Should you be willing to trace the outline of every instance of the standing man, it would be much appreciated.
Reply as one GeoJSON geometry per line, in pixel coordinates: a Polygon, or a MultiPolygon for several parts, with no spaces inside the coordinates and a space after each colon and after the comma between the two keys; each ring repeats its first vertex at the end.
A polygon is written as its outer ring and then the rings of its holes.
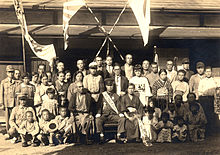
{"type": "Polygon", "coordinates": [[[205,78],[202,79],[199,84],[198,89],[199,101],[203,108],[208,122],[207,127],[208,125],[208,131],[210,131],[210,129],[214,129],[215,120],[214,113],[214,97],[215,91],[217,87],[217,84],[212,76],[212,68],[209,66],[207,66],[205,70],[205,78]]]}
{"type": "Polygon", "coordinates": [[[104,141],[104,134],[103,127],[103,123],[109,120],[110,121],[116,122],[118,123],[117,134],[117,139],[121,140],[121,134],[125,132],[125,118],[123,114],[121,112],[121,103],[117,94],[113,92],[113,79],[107,78],[106,80],[105,78],[106,91],[102,93],[102,94],[100,97],[100,101],[98,111],[96,115],[96,124],[97,132],[99,135],[102,142],[104,141]]]}
{"type": "Polygon", "coordinates": [[[115,93],[119,96],[124,96],[126,93],[126,89],[127,91],[129,81],[128,80],[126,77],[121,75],[121,66],[117,63],[115,63],[113,71],[114,73],[113,80],[114,78],[115,90],[116,88],[115,93]]]}
{"type": "Polygon", "coordinates": [[[15,69],[14,72],[14,79],[17,84],[18,85],[22,83],[21,78],[21,71],[19,69],[15,69]]]}
{"type": "MultiPolygon", "coordinates": [[[[78,60],[77,61],[77,65],[78,71],[81,71],[82,72],[84,77],[89,74],[89,72],[87,69],[86,71],[85,64],[84,60],[80,59],[78,60]]],[[[74,76],[75,78],[77,70],[73,75],[73,81],[72,79],[73,83],[75,81],[74,76]]]]}
{"type": "Polygon", "coordinates": [[[125,66],[121,66],[123,67],[121,68],[124,73],[125,77],[127,77],[128,81],[129,80],[134,76],[133,65],[132,64],[133,60],[133,56],[131,54],[127,54],[125,58],[125,62],[126,61],[124,65],[125,66]]]}
{"type": "Polygon", "coordinates": [[[153,86],[153,85],[155,82],[156,81],[159,79],[158,68],[158,64],[156,62],[152,62],[154,63],[151,63],[151,73],[146,76],[149,82],[151,89],[153,86]]]}
{"type": "Polygon", "coordinates": [[[177,71],[173,70],[173,65],[174,67],[173,62],[173,60],[167,60],[166,69],[167,73],[167,77],[170,81],[171,85],[172,83],[172,82],[176,80],[177,75],[177,71]]]}
{"type": "Polygon", "coordinates": [[[102,57],[99,56],[95,58],[95,61],[97,65],[97,74],[102,76],[103,80],[104,79],[109,75],[106,74],[108,74],[107,71],[108,70],[105,70],[103,66],[103,62],[102,57]]]}
{"type": "Polygon", "coordinates": [[[107,71],[107,73],[109,77],[113,77],[114,71],[113,73],[113,68],[112,63],[113,65],[113,60],[111,56],[107,56],[106,59],[106,66],[105,67],[107,71]]]}
{"type": "MultiPolygon", "coordinates": [[[[94,119],[92,115],[93,114],[92,111],[93,106],[92,105],[92,98],[90,94],[85,92],[83,87],[83,83],[82,82],[78,82],[76,83],[77,87],[77,92],[72,95],[71,96],[69,104],[69,110],[72,114],[73,116],[70,117],[75,117],[74,120],[77,129],[76,130],[77,132],[76,135],[77,133],[80,139],[80,134],[86,135],[89,139],[89,134],[88,130],[91,126],[94,130],[94,126],[93,128],[92,125],[94,125],[94,119]]],[[[92,134],[94,134],[93,132],[92,134]]]]}
{"type": "Polygon", "coordinates": [[[183,58],[182,63],[183,68],[186,73],[184,79],[184,81],[188,83],[190,78],[191,78],[192,75],[194,75],[194,72],[190,70],[190,66],[188,65],[190,65],[189,58],[183,58]]]}
{"type": "Polygon", "coordinates": [[[83,80],[83,84],[84,88],[86,88],[90,93],[92,97],[95,101],[95,102],[99,102],[98,101],[100,95],[104,90],[104,85],[103,78],[99,75],[97,75],[97,63],[95,62],[93,62],[89,64],[89,68],[90,74],[86,75],[83,80]]]}
{"type": "Polygon", "coordinates": [[[196,66],[197,74],[191,76],[190,81],[189,79],[189,84],[190,92],[192,92],[196,94],[196,98],[198,101],[199,96],[198,91],[198,87],[200,82],[204,77],[205,79],[204,72],[205,68],[205,64],[202,62],[197,62],[196,66]]]}
{"type": "Polygon", "coordinates": [[[14,69],[11,65],[7,65],[9,66],[6,66],[6,70],[7,78],[1,81],[0,90],[0,104],[5,111],[6,127],[7,133],[9,129],[9,118],[11,114],[13,107],[17,106],[16,105],[16,96],[15,92],[16,88],[16,83],[14,79],[14,69]]]}
{"type": "Polygon", "coordinates": [[[150,62],[148,60],[144,60],[142,63],[142,67],[143,71],[142,69],[142,75],[143,77],[147,77],[148,74],[150,74],[150,62]]]}
{"type": "Polygon", "coordinates": [[[53,82],[55,82],[56,81],[58,77],[57,78],[57,73],[62,72],[64,72],[64,63],[60,61],[59,61],[56,66],[57,71],[55,72],[53,72],[53,82]]]}
{"type": "Polygon", "coordinates": [[[46,71],[46,67],[45,64],[39,64],[38,67],[37,71],[38,75],[38,84],[40,84],[42,76],[46,71]]]}

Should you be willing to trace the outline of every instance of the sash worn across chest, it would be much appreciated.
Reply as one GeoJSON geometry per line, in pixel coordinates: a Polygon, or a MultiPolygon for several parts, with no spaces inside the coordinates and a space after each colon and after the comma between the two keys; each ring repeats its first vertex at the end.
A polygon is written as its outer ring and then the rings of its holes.
{"type": "Polygon", "coordinates": [[[111,108],[118,114],[119,114],[119,113],[115,105],[115,104],[111,98],[108,94],[107,92],[104,92],[102,93],[104,98],[111,108]]]}

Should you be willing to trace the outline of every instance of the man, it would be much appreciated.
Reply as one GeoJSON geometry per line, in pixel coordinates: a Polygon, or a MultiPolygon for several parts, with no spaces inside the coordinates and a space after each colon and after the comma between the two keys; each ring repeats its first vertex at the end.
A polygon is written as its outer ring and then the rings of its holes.
{"type": "Polygon", "coordinates": [[[172,81],[174,82],[170,85],[172,85],[174,97],[177,95],[181,95],[183,98],[183,102],[186,102],[187,100],[187,96],[189,92],[189,88],[188,83],[184,81],[184,79],[186,72],[183,70],[179,70],[177,73],[177,79],[176,81],[172,81]]]}
{"type": "MultiPolygon", "coordinates": [[[[86,135],[89,139],[89,135],[88,129],[91,127],[94,131],[94,119],[92,115],[93,114],[92,111],[93,106],[92,105],[92,98],[90,94],[85,92],[83,86],[82,82],[79,82],[75,85],[77,85],[77,92],[72,95],[70,99],[69,106],[68,108],[73,115],[72,118],[74,122],[76,125],[76,135],[77,133],[80,139],[80,134],[86,135]],[[92,126],[93,124],[93,128],[92,126]]],[[[90,134],[95,134],[93,133],[92,133],[90,134]]]]}
{"type": "Polygon", "coordinates": [[[125,76],[129,80],[134,76],[133,65],[132,64],[133,60],[133,56],[131,54],[127,54],[125,58],[125,62],[126,61],[124,65],[125,66],[121,66],[123,67],[121,68],[125,76]]]}
{"type": "Polygon", "coordinates": [[[184,81],[188,83],[190,78],[191,78],[192,75],[194,75],[194,72],[190,70],[190,65],[189,67],[190,61],[189,63],[189,58],[183,58],[182,63],[183,69],[186,73],[184,79],[184,81]]]}
{"type": "Polygon", "coordinates": [[[97,63],[95,62],[93,62],[89,64],[89,68],[90,74],[86,75],[83,80],[83,84],[84,88],[88,89],[88,90],[91,94],[91,95],[95,101],[96,102],[98,101],[100,93],[102,93],[104,90],[104,84],[102,76],[98,75],[97,74],[97,63]]]}
{"type": "Polygon", "coordinates": [[[156,62],[152,62],[154,63],[151,63],[151,73],[146,76],[149,82],[151,89],[152,87],[156,80],[157,81],[159,79],[158,68],[158,64],[156,62]]]}
{"type": "Polygon", "coordinates": [[[198,89],[199,101],[203,108],[206,116],[207,118],[208,123],[207,125],[209,129],[214,129],[215,120],[214,111],[214,97],[215,91],[217,87],[217,83],[216,82],[212,76],[212,68],[209,66],[207,66],[205,70],[205,78],[202,79],[199,84],[198,89]]]}
{"type": "Polygon", "coordinates": [[[58,77],[57,78],[57,73],[62,72],[64,72],[64,63],[60,61],[59,61],[56,66],[57,71],[54,71],[53,74],[53,80],[51,81],[55,82],[56,81],[58,77]]]}
{"type": "Polygon", "coordinates": [[[16,105],[16,95],[15,97],[16,86],[17,86],[15,81],[14,78],[14,69],[11,65],[7,65],[9,66],[6,66],[6,70],[7,78],[1,81],[0,90],[0,104],[5,111],[6,127],[7,132],[9,129],[9,118],[11,114],[13,107],[17,106],[16,105]]]}
{"type": "Polygon", "coordinates": [[[189,79],[189,84],[190,92],[192,92],[196,94],[196,98],[197,100],[199,96],[198,92],[198,88],[200,81],[204,78],[205,78],[204,74],[205,64],[202,62],[197,62],[196,66],[197,74],[191,76],[190,81],[189,79]]]}
{"type": "Polygon", "coordinates": [[[141,66],[142,65],[139,64],[135,65],[134,70],[135,76],[130,79],[129,82],[129,83],[133,83],[135,86],[135,92],[136,94],[139,98],[144,107],[148,106],[148,98],[152,96],[149,84],[147,78],[143,77],[141,77],[141,66]]]}
{"type": "Polygon", "coordinates": [[[97,74],[102,76],[103,80],[104,79],[107,77],[108,77],[107,69],[106,71],[103,66],[103,61],[101,57],[99,56],[95,58],[95,62],[97,63],[97,74]]]}
{"type": "MultiPolygon", "coordinates": [[[[89,74],[89,71],[85,69],[85,64],[84,60],[79,59],[78,61],[77,59],[77,65],[78,71],[81,71],[83,73],[84,77],[89,74]]],[[[73,77],[76,77],[74,75],[76,74],[74,73],[73,77]]],[[[73,81],[74,81],[74,80],[73,79],[73,81]]]]}
{"type": "Polygon", "coordinates": [[[143,71],[142,69],[142,75],[143,77],[147,77],[148,74],[150,74],[150,69],[149,71],[150,67],[150,62],[148,60],[144,60],[142,63],[142,67],[143,71]]]}
{"type": "Polygon", "coordinates": [[[174,70],[173,69],[174,64],[173,66],[173,60],[167,60],[166,68],[167,72],[167,76],[170,81],[171,85],[172,83],[172,82],[176,80],[177,74],[178,73],[174,70]]]}
{"type": "Polygon", "coordinates": [[[115,93],[119,96],[124,96],[126,93],[126,89],[127,91],[129,81],[128,80],[126,77],[121,75],[121,68],[119,64],[117,63],[115,63],[113,71],[114,72],[114,76],[113,78],[115,82],[114,81],[115,86],[115,90],[116,88],[115,93]]]}
{"type": "Polygon", "coordinates": [[[114,72],[113,71],[113,65],[112,67],[113,61],[111,56],[107,56],[106,59],[106,64],[105,68],[107,71],[107,73],[109,77],[113,77],[114,72]]]}
{"type": "Polygon", "coordinates": [[[38,67],[37,71],[38,75],[38,85],[40,83],[42,76],[46,71],[46,67],[45,64],[39,64],[38,67]]]}
{"type": "Polygon", "coordinates": [[[102,142],[104,141],[104,137],[103,124],[104,123],[109,120],[110,121],[116,122],[118,123],[117,134],[117,139],[120,140],[121,140],[121,136],[125,131],[125,118],[123,114],[121,112],[119,96],[115,93],[114,94],[113,89],[114,87],[113,82],[114,80],[109,78],[105,79],[106,91],[101,94],[100,99],[98,111],[96,115],[96,125],[97,133],[99,134],[101,142],[102,142]]]}
{"type": "Polygon", "coordinates": [[[18,85],[22,83],[21,78],[21,73],[19,69],[15,69],[14,72],[14,79],[15,81],[18,85]]]}

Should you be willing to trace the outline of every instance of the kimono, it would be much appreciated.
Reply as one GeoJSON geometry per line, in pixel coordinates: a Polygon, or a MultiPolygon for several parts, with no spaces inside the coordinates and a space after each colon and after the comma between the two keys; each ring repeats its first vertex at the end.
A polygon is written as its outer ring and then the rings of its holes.
{"type": "Polygon", "coordinates": [[[187,125],[185,125],[184,123],[182,127],[177,124],[178,125],[175,125],[173,129],[173,133],[172,138],[175,139],[176,139],[181,142],[185,142],[187,137],[187,125]]]}
{"type": "Polygon", "coordinates": [[[167,80],[168,81],[163,81],[160,79],[156,81],[153,85],[152,89],[152,93],[153,97],[157,99],[158,103],[159,106],[162,111],[166,108],[167,103],[171,101],[173,97],[173,90],[171,85],[169,81],[167,80]]]}
{"type": "Polygon", "coordinates": [[[203,109],[200,108],[198,113],[195,115],[194,116],[190,110],[187,114],[186,113],[185,119],[188,123],[188,127],[190,139],[191,141],[196,142],[202,140],[204,140],[205,136],[205,125],[207,124],[207,120],[205,115],[203,109]]]}
{"type": "Polygon", "coordinates": [[[157,141],[158,142],[162,143],[165,142],[171,142],[171,136],[172,132],[173,124],[172,122],[168,120],[166,123],[162,121],[161,121],[156,125],[156,129],[159,130],[157,141]]]}
{"type": "Polygon", "coordinates": [[[69,84],[68,86],[68,83],[62,82],[61,82],[58,80],[55,82],[55,86],[57,93],[58,91],[58,96],[62,96],[61,95],[66,97],[69,84]]]}
{"type": "MultiPolygon", "coordinates": [[[[143,108],[142,104],[137,96],[133,95],[132,101],[128,95],[127,93],[126,95],[122,97],[121,101],[122,107],[122,112],[126,112],[127,113],[129,117],[134,117],[135,115],[139,115],[140,119],[143,114],[143,108]],[[134,109],[136,111],[131,111],[130,109],[134,109]]],[[[135,139],[140,137],[139,133],[139,129],[138,120],[136,119],[132,120],[126,119],[125,128],[128,141],[129,140],[135,139]]]]}

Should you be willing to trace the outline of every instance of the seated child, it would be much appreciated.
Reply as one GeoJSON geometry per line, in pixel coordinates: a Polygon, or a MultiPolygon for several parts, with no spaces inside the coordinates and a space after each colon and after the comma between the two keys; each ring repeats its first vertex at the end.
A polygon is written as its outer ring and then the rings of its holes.
{"type": "Polygon", "coordinates": [[[51,132],[49,128],[50,120],[51,122],[49,110],[45,109],[43,110],[42,111],[42,115],[40,120],[39,121],[40,133],[37,137],[40,141],[43,146],[47,145],[49,140],[49,145],[52,146],[54,146],[55,145],[53,141],[54,133],[55,132],[51,132]]]}
{"type": "Polygon", "coordinates": [[[51,119],[55,118],[55,117],[58,113],[58,102],[55,98],[55,90],[52,88],[48,88],[46,91],[46,96],[45,94],[42,98],[43,101],[41,107],[40,114],[41,116],[42,110],[47,109],[49,111],[51,119]]]}
{"type": "Polygon", "coordinates": [[[68,116],[67,115],[67,108],[65,107],[60,107],[59,110],[59,114],[61,115],[57,115],[55,118],[56,122],[57,120],[58,126],[58,130],[56,134],[56,138],[58,139],[59,143],[68,143],[66,142],[70,141],[72,129],[72,123],[74,122],[70,122],[70,120],[68,116]]]}
{"type": "Polygon", "coordinates": [[[14,143],[16,143],[19,137],[19,135],[18,131],[20,126],[25,119],[25,115],[26,111],[32,111],[34,120],[36,120],[36,118],[34,110],[32,107],[27,107],[27,96],[22,94],[19,94],[17,98],[18,98],[18,104],[20,105],[18,105],[12,109],[12,111],[11,115],[9,119],[9,122],[10,128],[8,132],[9,139],[12,138],[13,138],[11,142],[14,143]]]}
{"type": "Polygon", "coordinates": [[[149,99],[149,107],[151,107],[155,110],[154,111],[153,115],[155,119],[157,119],[158,122],[161,117],[161,113],[162,114],[161,110],[158,106],[157,102],[155,100],[151,99],[149,99]]]}
{"type": "Polygon", "coordinates": [[[181,117],[176,117],[177,123],[174,127],[173,129],[173,133],[172,137],[174,142],[185,142],[187,137],[187,126],[188,125],[184,124],[184,119],[181,117]]]}
{"type": "Polygon", "coordinates": [[[155,127],[158,122],[158,119],[154,116],[155,110],[151,107],[148,106],[144,116],[143,117],[143,128],[144,136],[146,137],[142,138],[143,140],[144,145],[148,146],[152,146],[152,142],[155,142],[157,140],[157,136],[156,132],[155,127]]]}
{"type": "Polygon", "coordinates": [[[188,124],[188,128],[189,132],[190,140],[194,142],[201,141],[203,141],[205,138],[205,127],[207,123],[207,120],[203,110],[202,111],[201,107],[196,103],[189,105],[189,111],[186,115],[185,121],[186,120],[188,124]]]}
{"type": "Polygon", "coordinates": [[[179,116],[183,118],[184,118],[184,117],[187,112],[187,107],[186,109],[187,103],[184,103],[182,99],[182,96],[180,95],[176,95],[174,98],[174,103],[176,108],[176,112],[177,116],[179,116]]]}
{"type": "Polygon", "coordinates": [[[175,104],[170,102],[169,104],[168,102],[168,107],[163,111],[166,112],[169,114],[169,118],[172,122],[173,123],[174,123],[174,119],[176,116],[175,104]]]}
{"type": "Polygon", "coordinates": [[[39,126],[37,121],[33,119],[33,112],[31,111],[27,111],[26,114],[26,120],[22,122],[21,126],[19,128],[19,132],[22,139],[22,147],[26,147],[28,146],[27,142],[30,141],[31,141],[33,147],[37,146],[36,140],[36,136],[39,132],[39,126]]]}
{"type": "Polygon", "coordinates": [[[173,127],[173,123],[169,120],[169,114],[165,112],[163,112],[161,118],[162,120],[161,121],[157,123],[156,128],[158,131],[158,135],[157,142],[163,143],[164,142],[171,142],[171,135],[173,127]]]}

